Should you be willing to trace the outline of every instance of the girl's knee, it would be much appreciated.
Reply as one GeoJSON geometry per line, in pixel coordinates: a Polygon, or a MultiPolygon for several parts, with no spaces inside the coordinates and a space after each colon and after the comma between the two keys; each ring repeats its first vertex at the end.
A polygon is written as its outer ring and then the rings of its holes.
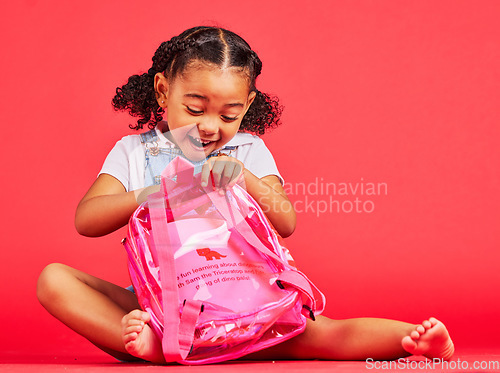
{"type": "Polygon", "coordinates": [[[61,291],[68,278],[68,275],[71,275],[70,269],[71,268],[63,264],[57,263],[53,263],[46,266],[42,271],[38,279],[37,284],[37,295],[38,299],[43,306],[46,302],[53,301],[61,291]]]}

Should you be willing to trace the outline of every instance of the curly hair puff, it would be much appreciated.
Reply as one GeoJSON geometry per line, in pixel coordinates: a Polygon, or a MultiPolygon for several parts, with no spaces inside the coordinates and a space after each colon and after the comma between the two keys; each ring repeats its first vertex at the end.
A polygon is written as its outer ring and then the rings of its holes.
{"type": "Polygon", "coordinates": [[[146,123],[151,130],[163,119],[164,110],[158,105],[154,89],[154,77],[156,73],[161,72],[172,79],[183,72],[193,61],[200,61],[222,67],[241,67],[248,76],[250,84],[250,91],[256,91],[256,97],[242,121],[239,131],[263,135],[267,129],[273,128],[280,124],[280,119],[282,108],[277,97],[270,96],[257,90],[255,86],[256,79],[262,69],[262,63],[258,56],[242,38],[233,32],[220,28],[199,26],[187,30],[160,45],[152,58],[153,63],[148,72],[140,75],[132,75],[124,86],[116,88],[116,94],[112,101],[113,109],[128,111],[130,115],[139,118],[135,126],[130,125],[131,129],[141,130],[146,123]]]}

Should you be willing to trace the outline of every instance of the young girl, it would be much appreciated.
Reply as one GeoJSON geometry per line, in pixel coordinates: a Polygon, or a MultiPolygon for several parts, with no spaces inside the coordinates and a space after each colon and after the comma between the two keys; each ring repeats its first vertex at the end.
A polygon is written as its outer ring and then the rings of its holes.
{"type": "MultiPolygon", "coordinates": [[[[261,206],[277,231],[285,238],[295,230],[296,216],[283,188],[282,181],[271,154],[262,141],[249,133],[261,134],[278,123],[280,108],[277,101],[258,91],[254,85],[262,67],[259,57],[242,38],[227,30],[210,27],[194,27],[160,45],[153,58],[153,65],[146,74],[132,76],[124,86],[118,89],[112,105],[118,110],[128,110],[131,115],[139,117],[135,129],[140,129],[147,123],[152,130],[141,135],[125,136],[110,152],[98,177],[77,207],[75,224],[79,233],[86,236],[103,236],[125,225],[131,215],[148,194],[157,190],[158,176],[169,161],[180,154],[192,162],[202,171],[202,183],[214,182],[215,188],[222,189],[243,181],[248,192],[261,206]]],[[[133,292],[61,264],[50,264],[40,275],[37,292],[40,302],[53,315],[100,348],[118,359],[130,361],[140,359],[156,363],[164,363],[161,345],[149,326],[150,315],[142,311],[133,292]]],[[[453,344],[444,325],[433,317],[417,325],[391,320],[369,318],[334,320],[319,316],[316,321],[308,321],[305,332],[283,343],[245,357],[256,359],[332,359],[336,360],[391,359],[416,354],[432,358],[450,359],[454,351],[453,344]]]]}

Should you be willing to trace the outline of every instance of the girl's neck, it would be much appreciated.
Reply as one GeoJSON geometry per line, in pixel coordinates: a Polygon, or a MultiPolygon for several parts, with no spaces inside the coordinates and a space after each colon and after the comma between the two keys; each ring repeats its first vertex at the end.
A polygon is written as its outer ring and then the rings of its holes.
{"type": "Polygon", "coordinates": [[[169,132],[169,130],[168,125],[166,121],[162,121],[157,124],[157,128],[161,131],[160,132],[165,134],[169,132]]]}
{"type": "Polygon", "coordinates": [[[175,147],[178,147],[170,132],[168,127],[168,123],[166,121],[162,121],[157,124],[157,129],[162,133],[165,138],[173,144],[174,144],[175,147]]]}

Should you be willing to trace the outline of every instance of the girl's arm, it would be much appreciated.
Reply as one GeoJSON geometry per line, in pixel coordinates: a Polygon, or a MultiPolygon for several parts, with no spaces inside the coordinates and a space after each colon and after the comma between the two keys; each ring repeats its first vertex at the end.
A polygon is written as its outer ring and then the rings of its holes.
{"type": "Polygon", "coordinates": [[[244,178],[245,187],[248,193],[255,199],[279,234],[283,237],[289,237],[293,232],[296,225],[296,215],[293,206],[289,200],[277,176],[273,175],[269,175],[260,179],[245,168],[243,163],[235,158],[224,155],[210,158],[204,165],[201,174],[201,183],[205,186],[211,182],[216,189],[223,189],[241,181],[244,178]]]}
{"type": "Polygon", "coordinates": [[[140,205],[137,201],[138,194],[144,189],[136,191],[127,192],[121,182],[112,176],[105,174],[101,174],[96,180],[82,199],[79,204],[76,210],[75,221],[75,226],[78,232],[84,236],[95,237],[106,235],[118,229],[127,224],[130,217],[135,210],[140,205]]]}
{"type": "MultiPolygon", "coordinates": [[[[147,194],[158,190],[159,186],[154,186],[133,191],[127,193],[121,182],[107,174],[101,174],[90,188],[78,205],[75,217],[75,227],[80,234],[91,237],[104,236],[126,225],[130,217],[147,194]]],[[[241,166],[247,191],[257,202],[280,235],[284,237],[290,236],[296,228],[296,217],[294,209],[285,192],[277,176],[269,175],[260,179],[244,168],[241,162],[237,161],[241,166]]]]}
{"type": "Polygon", "coordinates": [[[278,177],[274,175],[266,176],[260,179],[244,168],[243,173],[247,192],[255,199],[266,215],[278,233],[283,237],[287,237],[291,235],[295,229],[296,225],[296,216],[295,211],[284,190],[278,177]]]}

